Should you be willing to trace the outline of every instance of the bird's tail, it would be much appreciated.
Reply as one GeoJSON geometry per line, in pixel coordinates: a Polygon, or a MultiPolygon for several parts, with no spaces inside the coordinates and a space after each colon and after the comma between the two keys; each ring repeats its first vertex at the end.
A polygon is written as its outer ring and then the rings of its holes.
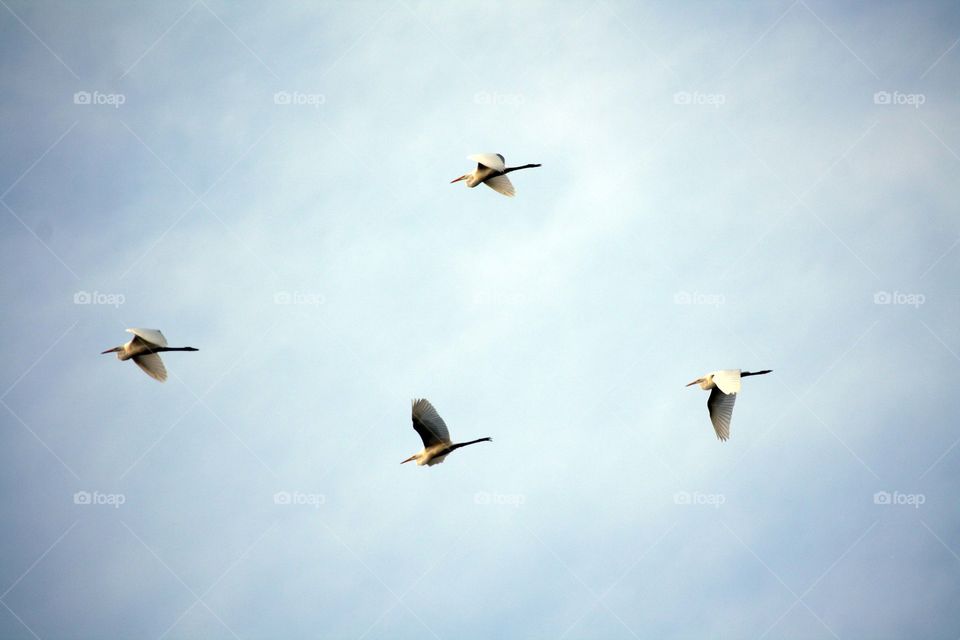
{"type": "Polygon", "coordinates": [[[750,376],[767,374],[772,372],[772,370],[761,370],[763,371],[751,372],[741,372],[741,377],[745,377],[750,376]]]}

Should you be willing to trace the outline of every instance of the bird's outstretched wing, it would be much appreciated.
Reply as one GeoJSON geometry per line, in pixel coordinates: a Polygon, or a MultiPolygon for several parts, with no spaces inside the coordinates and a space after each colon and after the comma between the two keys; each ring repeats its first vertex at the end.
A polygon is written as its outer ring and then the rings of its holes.
{"type": "Polygon", "coordinates": [[[143,371],[156,380],[163,382],[167,379],[167,372],[163,363],[159,355],[155,353],[149,353],[141,355],[134,356],[133,360],[143,371]]]}
{"type": "Polygon", "coordinates": [[[738,368],[737,370],[721,370],[713,373],[713,381],[720,389],[723,393],[728,394],[739,393],[741,389],[741,372],[738,368]]]}
{"type": "Polygon", "coordinates": [[[451,442],[447,426],[429,401],[425,399],[414,399],[412,407],[412,418],[413,426],[420,436],[425,448],[442,443],[447,444],[451,442]]]}
{"type": "Polygon", "coordinates": [[[505,170],[505,161],[502,155],[489,153],[469,155],[467,158],[476,162],[480,165],[484,166],[499,172],[505,170]]]}
{"type": "Polygon", "coordinates": [[[148,343],[162,347],[167,347],[168,345],[166,338],[163,335],[160,330],[139,328],[128,328],[127,332],[131,333],[148,343]]]}
{"type": "Polygon", "coordinates": [[[506,175],[499,175],[488,179],[483,183],[501,194],[512,198],[515,194],[514,186],[506,175]]]}
{"type": "Polygon", "coordinates": [[[727,394],[718,388],[712,389],[707,403],[709,414],[717,436],[722,441],[726,441],[730,436],[730,423],[735,402],[737,397],[735,393],[727,394]]]}

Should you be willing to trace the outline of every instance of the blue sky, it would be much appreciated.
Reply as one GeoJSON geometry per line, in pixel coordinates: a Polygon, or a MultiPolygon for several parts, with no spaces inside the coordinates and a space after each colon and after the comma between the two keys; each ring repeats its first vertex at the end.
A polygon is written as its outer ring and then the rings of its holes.
{"type": "Polygon", "coordinates": [[[958,211],[960,16],[952,3],[546,3],[224,3],[32,3],[3,0],[0,14],[4,154],[0,158],[0,258],[4,357],[0,369],[5,554],[0,557],[0,638],[901,638],[954,638],[960,625],[960,453],[955,385],[960,369],[960,219],[958,211]],[[457,440],[493,436],[429,469],[397,464],[421,447],[409,419],[410,399],[431,399],[457,440]],[[721,367],[775,371],[745,381],[726,444],[714,439],[701,390],[683,384],[721,367]],[[126,327],[160,328],[172,344],[201,350],[164,356],[171,378],[163,385],[100,351],[127,341],[126,327]],[[543,163],[513,176],[517,198],[447,183],[471,168],[466,154],[501,152],[510,164],[543,163]]]}

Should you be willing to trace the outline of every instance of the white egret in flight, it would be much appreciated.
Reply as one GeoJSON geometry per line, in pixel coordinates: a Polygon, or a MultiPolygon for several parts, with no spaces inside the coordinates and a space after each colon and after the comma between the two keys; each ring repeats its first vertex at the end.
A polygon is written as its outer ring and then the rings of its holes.
{"type": "Polygon", "coordinates": [[[742,372],[738,370],[719,370],[693,381],[686,385],[687,387],[697,384],[703,389],[711,391],[707,404],[710,417],[718,439],[725,441],[729,438],[730,422],[736,398],[741,388],[741,378],[745,377],[770,373],[773,370],[765,370],[754,372],[742,372]]]}
{"type": "Polygon", "coordinates": [[[134,334],[134,338],[125,344],[102,352],[104,354],[116,352],[119,360],[123,361],[131,359],[146,373],[151,377],[161,382],[165,381],[168,374],[158,353],[170,351],[198,351],[198,349],[191,347],[172,348],[167,346],[167,342],[160,330],[139,328],[131,328],[126,331],[134,334]]]}
{"type": "Polygon", "coordinates": [[[540,167],[540,164],[530,164],[514,167],[506,167],[504,158],[501,154],[484,153],[467,156],[467,158],[477,162],[477,168],[472,172],[450,181],[454,183],[465,179],[468,187],[473,188],[482,182],[499,193],[511,197],[515,195],[515,189],[506,174],[517,170],[540,167]]]}
{"type": "Polygon", "coordinates": [[[412,416],[413,426],[423,441],[424,449],[405,460],[401,464],[412,461],[416,461],[418,466],[439,464],[443,462],[446,456],[451,452],[459,448],[484,441],[492,442],[492,438],[486,437],[462,443],[453,444],[450,438],[448,430],[443,420],[428,400],[424,399],[414,399],[412,403],[412,416]]]}

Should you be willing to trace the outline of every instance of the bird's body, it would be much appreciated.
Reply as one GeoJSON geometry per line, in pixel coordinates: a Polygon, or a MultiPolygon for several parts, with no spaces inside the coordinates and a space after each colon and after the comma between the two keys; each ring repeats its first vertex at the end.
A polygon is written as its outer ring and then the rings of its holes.
{"type": "Polygon", "coordinates": [[[489,178],[499,174],[494,169],[478,164],[478,168],[469,174],[464,174],[467,176],[462,180],[465,180],[467,186],[471,188],[475,187],[489,178]]]}
{"type": "Polygon", "coordinates": [[[167,375],[165,367],[158,353],[170,351],[198,351],[192,347],[171,348],[167,346],[167,342],[160,330],[137,328],[131,328],[126,330],[134,334],[134,338],[123,345],[102,352],[102,354],[116,353],[119,360],[124,361],[131,359],[146,373],[151,377],[161,382],[166,381],[167,375]]]}
{"type": "Polygon", "coordinates": [[[707,404],[710,417],[718,439],[725,442],[730,436],[729,431],[733,408],[738,394],[741,388],[741,379],[745,377],[770,373],[773,370],[765,370],[754,372],[742,372],[738,370],[719,370],[691,382],[685,386],[699,385],[701,389],[711,391],[707,404]]]}
{"type": "Polygon", "coordinates": [[[413,426],[423,441],[424,449],[405,460],[401,464],[415,460],[418,466],[426,465],[431,466],[443,462],[447,455],[458,448],[485,441],[493,441],[490,437],[481,438],[467,442],[455,444],[451,441],[447,427],[442,419],[428,400],[424,399],[414,399],[412,403],[412,416],[413,426]]]}
{"type": "Polygon", "coordinates": [[[504,157],[499,154],[484,153],[471,155],[467,158],[477,162],[477,168],[472,172],[455,179],[451,183],[465,181],[466,185],[471,188],[483,183],[490,187],[499,193],[511,197],[515,195],[515,189],[506,174],[517,170],[540,167],[540,164],[531,164],[515,167],[506,167],[504,157]]]}
{"type": "Polygon", "coordinates": [[[429,466],[442,463],[449,453],[449,443],[440,443],[423,449],[420,453],[416,454],[413,460],[416,461],[418,466],[428,465],[429,466]]]}

